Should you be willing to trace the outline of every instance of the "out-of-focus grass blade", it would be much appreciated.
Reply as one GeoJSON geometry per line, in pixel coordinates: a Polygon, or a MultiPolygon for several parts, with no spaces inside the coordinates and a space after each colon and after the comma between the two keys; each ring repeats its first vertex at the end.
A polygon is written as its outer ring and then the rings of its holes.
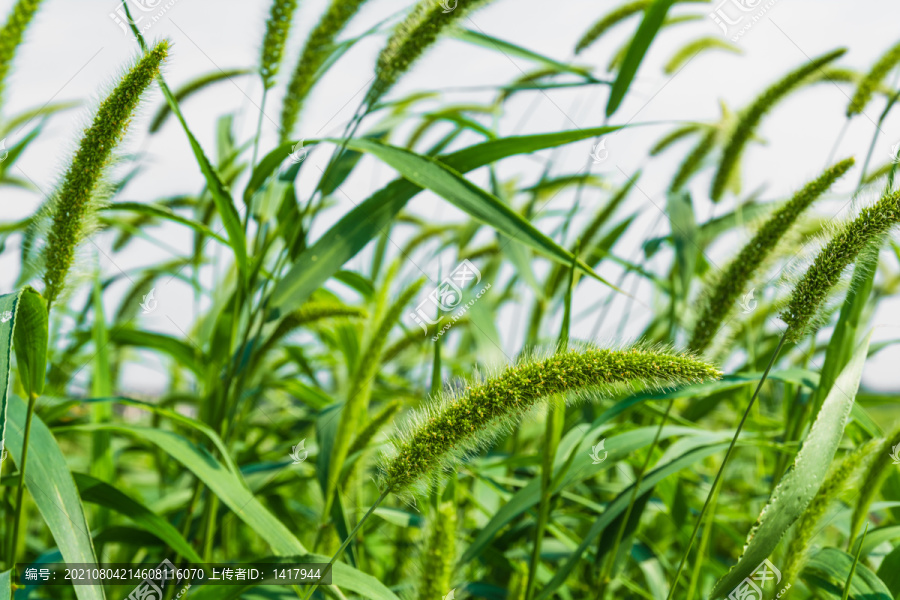
{"type": "Polygon", "coordinates": [[[132,346],[146,348],[159,351],[168,355],[179,365],[190,369],[199,375],[205,371],[202,363],[198,361],[199,351],[193,346],[177,338],[168,335],[133,329],[115,328],[110,331],[110,341],[121,346],[132,346]]]}
{"type": "MultiPolygon", "coordinates": [[[[190,96],[212,85],[225,80],[255,72],[254,69],[241,68],[243,69],[237,69],[219,70],[205,74],[194,79],[183,85],[173,92],[173,96],[176,101],[180,102],[186,99],[190,96]]],[[[172,112],[170,105],[167,103],[161,106],[152,120],[149,130],[153,134],[158,131],[172,112]]]]}
{"type": "Polygon", "coordinates": [[[895,600],[900,597],[900,546],[896,546],[883,560],[877,571],[877,575],[890,591],[890,593],[895,600]]]}
{"type": "MultiPolygon", "coordinates": [[[[64,456],[51,432],[37,415],[33,415],[29,443],[28,462],[25,478],[27,488],[55,541],[65,562],[72,563],[98,563],[89,528],[85,518],[83,506],[64,456]]],[[[18,465],[24,442],[24,428],[27,410],[27,403],[15,396],[10,396],[8,405],[10,425],[7,432],[10,453],[18,465]]],[[[101,585],[74,585],[76,597],[80,600],[104,600],[105,596],[101,585]]]]}
{"type": "Polygon", "coordinates": [[[860,555],[865,538],[868,531],[868,523],[863,534],[858,548],[855,553],[853,562],[847,576],[844,586],[844,590],[842,596],[842,600],[848,600],[848,598],[853,580],[859,561],[860,555]]]}
{"type": "MultiPolygon", "coordinates": [[[[569,264],[573,259],[572,254],[557,244],[520,215],[494,196],[467,180],[457,171],[439,161],[396,147],[365,139],[352,139],[347,142],[347,147],[372,154],[395,169],[408,180],[420,187],[429,189],[449,201],[475,218],[514,239],[563,264],[569,264]]],[[[610,286],[582,261],[578,261],[579,269],[610,286]]]]}
{"type": "Polygon", "coordinates": [[[867,355],[871,332],[856,349],[851,360],[838,378],[828,395],[791,469],[778,484],[751,533],[743,554],[734,568],[718,581],[711,594],[710,599],[723,597],[754,571],[759,564],[770,555],[789,527],[799,518],[819,489],[826,475],[843,435],[844,428],[849,417],[867,355]]]}
{"type": "MultiPolygon", "coordinates": [[[[154,444],[188,469],[199,479],[227,506],[256,533],[269,544],[273,551],[279,555],[305,554],[307,550],[295,535],[259,502],[239,475],[235,474],[222,464],[208,451],[176,433],[152,428],[110,424],[81,425],[73,428],[87,431],[105,429],[135,436],[154,444]]],[[[93,562],[89,561],[69,561],[67,562],[93,562]]]]}
{"type": "Polygon", "coordinates": [[[147,204],[135,202],[118,202],[104,206],[101,210],[108,211],[129,211],[150,216],[164,219],[187,226],[204,235],[211,237],[228,246],[228,241],[208,227],[204,224],[179,215],[169,208],[165,206],[157,204],[147,204]]]}
{"type": "MultiPolygon", "coordinates": [[[[399,179],[392,182],[349,212],[324,235],[300,255],[292,268],[277,285],[267,307],[273,319],[286,314],[304,302],[312,292],[323,284],[377,235],[386,229],[396,215],[421,188],[405,179],[399,179]]],[[[485,142],[439,158],[442,162],[461,174],[513,155],[533,152],[612,132],[621,127],[601,127],[527,136],[520,136],[485,142]]],[[[287,143],[274,150],[260,162],[260,166],[251,178],[262,182],[290,154],[292,143],[287,143]],[[268,174],[260,168],[267,164],[268,174]]]]}
{"type": "MultiPolygon", "coordinates": [[[[829,597],[840,598],[842,587],[845,583],[854,562],[854,557],[836,548],[825,547],[821,549],[810,558],[803,572],[803,578],[812,583],[821,591],[827,593],[829,597]]],[[[859,564],[850,586],[850,592],[849,599],[854,600],[893,600],[890,591],[881,579],[867,567],[863,564],[859,564]]]]}
{"type": "MultiPolygon", "coordinates": [[[[633,490],[633,485],[627,487],[611,502],[607,505],[605,510],[596,520],[577,548],[571,555],[556,571],[551,579],[536,596],[536,600],[543,600],[551,597],[558,588],[566,581],[573,570],[580,563],[587,548],[594,543],[596,539],[611,522],[625,510],[630,502],[633,490]]],[[[685,468],[726,448],[728,443],[718,443],[690,451],[646,474],[639,489],[639,494],[645,493],[671,474],[678,472],[685,468]]]]}
{"type": "Polygon", "coordinates": [[[182,556],[195,563],[203,563],[202,559],[178,531],[168,521],[156,514],[139,502],[112,486],[86,474],[78,473],[73,473],[73,477],[81,495],[82,501],[97,504],[126,517],[139,527],[155,536],[167,544],[182,556]]]}
{"type": "Polygon", "coordinates": [[[606,116],[610,116],[616,112],[633,80],[642,61],[651,43],[662,25],[670,7],[674,4],[675,0],[655,0],[645,11],[643,19],[630,44],[624,60],[611,90],[606,109],[606,116]]]}
{"type": "Polygon", "coordinates": [[[451,36],[462,41],[500,52],[500,53],[533,61],[541,65],[553,68],[561,72],[570,73],[581,76],[595,83],[600,82],[589,75],[590,71],[587,67],[580,67],[567,64],[522,47],[486,34],[462,28],[458,28],[450,32],[451,36]]]}

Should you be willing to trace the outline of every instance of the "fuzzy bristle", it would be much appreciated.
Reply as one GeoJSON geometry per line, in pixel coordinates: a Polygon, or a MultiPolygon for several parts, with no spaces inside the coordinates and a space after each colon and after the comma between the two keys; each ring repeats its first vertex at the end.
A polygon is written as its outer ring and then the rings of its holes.
{"type": "Polygon", "coordinates": [[[426,475],[451,465],[455,461],[489,443],[499,431],[516,423],[547,398],[559,394],[572,398],[592,392],[608,395],[623,384],[664,387],[719,378],[721,374],[716,368],[689,355],[635,348],[618,350],[583,347],[542,358],[526,359],[479,383],[466,386],[459,394],[441,397],[413,417],[411,429],[394,438],[394,453],[385,457],[382,471],[381,488],[389,492],[402,493],[426,479],[426,475]]]}

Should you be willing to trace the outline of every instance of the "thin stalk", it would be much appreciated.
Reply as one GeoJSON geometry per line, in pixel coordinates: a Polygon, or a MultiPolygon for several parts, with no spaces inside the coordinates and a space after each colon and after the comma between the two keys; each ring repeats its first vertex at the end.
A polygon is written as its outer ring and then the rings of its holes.
{"type": "Polygon", "coordinates": [[[607,558],[604,570],[600,579],[599,590],[597,596],[598,600],[602,600],[605,596],[615,563],[619,548],[624,537],[624,532],[638,497],[638,492],[660,438],[663,429],[667,421],[674,404],[674,397],[668,403],[665,413],[660,423],[635,482],[629,504],[624,514],[620,524],[613,544],[607,558]]]}
{"type": "MultiPolygon", "coordinates": [[[[545,450],[541,470],[541,494],[532,553],[531,567],[528,572],[525,600],[533,600],[543,537],[548,523],[552,504],[553,469],[559,444],[564,428],[566,413],[565,401],[558,397],[556,402],[551,402],[548,407],[545,438],[545,450]]],[[[565,297],[565,307],[557,349],[562,352],[567,350],[570,334],[572,299],[576,278],[576,261],[580,251],[580,240],[576,240],[573,250],[573,260],[570,266],[568,282],[565,297]]]]}
{"type": "Polygon", "coordinates": [[[705,529],[701,538],[701,544],[698,550],[697,555],[699,559],[694,562],[694,567],[692,573],[688,592],[686,600],[693,600],[700,578],[700,570],[704,563],[703,558],[706,554],[709,544],[713,527],[712,527],[719,495],[719,490],[715,491],[707,519],[707,524],[705,529]]]}
{"type": "Polygon", "coordinates": [[[782,336],[744,413],[740,421],[721,465],[717,473],[688,541],[688,545],[683,555],[666,599],[672,600],[675,589],[688,557],[698,530],[724,472],[737,440],[759,393],[787,338],[787,329],[782,336]]]}
{"type": "MultiPolygon", "coordinates": [[[[337,560],[350,543],[365,522],[374,512],[374,511],[388,495],[389,490],[384,490],[379,497],[362,518],[350,532],[337,551],[328,563],[322,575],[323,579],[330,571],[332,566],[337,560]]],[[[305,598],[307,600],[311,598],[317,587],[317,584],[312,584],[305,598]]]]}
{"type": "Polygon", "coordinates": [[[29,398],[23,441],[21,464],[19,466],[19,475],[16,494],[16,506],[13,519],[13,524],[12,535],[10,545],[9,562],[8,566],[10,569],[14,567],[16,554],[18,547],[18,543],[24,497],[25,477],[29,446],[30,433],[33,415],[37,398],[36,394],[32,393],[29,398]]]}
{"type": "MultiPolygon", "coordinates": [[[[260,111],[254,141],[252,157],[251,168],[257,166],[258,150],[263,122],[264,112],[268,91],[268,90],[264,85],[260,107],[260,111]]],[[[249,218],[250,211],[248,210],[245,222],[245,234],[249,218]]]]}

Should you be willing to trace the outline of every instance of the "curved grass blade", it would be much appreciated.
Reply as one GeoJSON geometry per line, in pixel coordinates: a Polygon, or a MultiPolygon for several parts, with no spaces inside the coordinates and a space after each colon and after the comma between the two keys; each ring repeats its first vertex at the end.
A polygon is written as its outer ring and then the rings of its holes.
{"type": "Polygon", "coordinates": [[[164,219],[187,226],[201,234],[212,238],[226,245],[230,245],[227,240],[202,223],[183,217],[164,205],[156,204],[148,204],[136,202],[117,202],[112,204],[104,206],[101,210],[106,211],[129,211],[148,216],[164,219]]]}
{"type": "MultiPolygon", "coordinates": [[[[36,413],[32,418],[28,452],[29,456],[25,479],[28,490],[53,537],[65,562],[94,564],[98,562],[81,500],[63,454],[53,435],[36,413]]],[[[27,409],[27,403],[15,396],[9,398],[9,452],[17,463],[21,458],[27,409]]],[[[102,586],[96,584],[74,586],[78,600],[105,600],[102,586]]]]}
{"type": "MultiPolygon", "coordinates": [[[[854,563],[854,557],[836,548],[825,547],[818,551],[809,561],[803,573],[805,579],[824,591],[829,592],[829,596],[839,597],[842,587],[846,581],[854,563]]],[[[876,574],[863,564],[858,564],[848,593],[851,600],[894,600],[887,587],[876,574]]]]}
{"type": "MultiPolygon", "coordinates": [[[[624,512],[631,500],[633,485],[626,488],[611,502],[606,507],[604,511],[596,520],[589,531],[582,540],[577,549],[573,551],[567,561],[560,566],[551,579],[536,596],[536,600],[544,600],[551,597],[558,588],[565,583],[571,573],[580,562],[587,549],[614,519],[624,512]]],[[[726,448],[728,443],[717,443],[687,452],[664,465],[656,468],[645,476],[638,492],[641,496],[650,490],[658,483],[668,476],[685,468],[726,448]]]]}
{"type": "MultiPolygon", "coordinates": [[[[305,301],[313,291],[322,285],[375,237],[386,229],[390,223],[411,198],[423,188],[405,179],[399,179],[390,183],[353,209],[311,246],[299,255],[293,266],[277,285],[267,307],[272,319],[287,314],[305,301]]],[[[482,143],[439,158],[441,162],[461,174],[510,156],[532,152],[610,133],[621,127],[601,127],[527,136],[516,136],[482,143]]],[[[257,169],[250,180],[264,181],[291,152],[292,142],[273,150],[259,165],[267,165],[270,173],[257,169]]]]}
{"type": "Polygon", "coordinates": [[[104,482],[89,475],[75,472],[73,477],[83,501],[96,504],[125,516],[140,528],[152,534],[167,544],[182,556],[194,563],[203,563],[202,559],[178,531],[167,521],[139,502],[133,499],[116,488],[104,482]]]}
{"type": "MultiPolygon", "coordinates": [[[[241,476],[234,473],[216,459],[208,450],[195,444],[177,433],[145,427],[110,424],[90,424],[71,427],[75,430],[92,431],[105,429],[135,436],[156,445],[189,470],[200,480],[253,531],[269,544],[273,551],[279,555],[305,554],[307,550],[295,535],[285,525],[263,506],[253,494],[241,476]]],[[[88,561],[67,561],[72,562],[92,562],[88,561]]]]}
{"type": "MultiPolygon", "coordinates": [[[[241,68],[241,69],[218,70],[201,76],[194,79],[183,85],[173,92],[173,96],[176,101],[180,102],[212,85],[231,78],[245,75],[255,73],[254,69],[241,68]]],[[[154,133],[159,130],[172,112],[171,106],[167,103],[161,106],[154,117],[149,128],[149,133],[154,133]]]]}
{"type": "Polygon", "coordinates": [[[15,293],[0,295],[0,453],[6,448],[6,421],[9,387],[10,359],[13,346],[16,351],[18,369],[23,386],[27,392],[38,395],[42,392],[45,376],[48,339],[48,318],[46,306],[41,295],[29,286],[15,293]]]}
{"type": "Polygon", "coordinates": [[[717,582],[710,597],[714,599],[725,596],[771,554],[787,530],[802,514],[821,486],[840,442],[858,389],[869,346],[870,333],[857,348],[847,366],[836,380],[823,405],[801,449],[798,453],[792,469],[782,478],[749,535],[744,552],[735,567],[717,582]]]}
{"type": "Polygon", "coordinates": [[[663,23],[670,7],[674,4],[676,0],[655,0],[645,11],[644,17],[630,44],[621,67],[611,90],[605,112],[607,117],[615,113],[622,101],[636,74],[640,64],[663,23]]]}

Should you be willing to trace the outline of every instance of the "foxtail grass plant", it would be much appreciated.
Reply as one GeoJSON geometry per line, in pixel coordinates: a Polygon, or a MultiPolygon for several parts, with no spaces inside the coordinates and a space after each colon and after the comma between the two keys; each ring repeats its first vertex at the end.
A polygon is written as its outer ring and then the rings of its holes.
{"type": "Polygon", "coordinates": [[[421,566],[421,574],[418,578],[417,600],[430,600],[446,596],[451,588],[453,571],[456,559],[457,531],[457,507],[455,502],[451,500],[439,504],[425,529],[422,549],[421,566]]]}
{"type": "Polygon", "coordinates": [[[720,200],[736,168],[745,147],[762,118],[771,111],[778,101],[819,74],[822,69],[845,54],[846,49],[838,49],[811,60],[787,75],[771,86],[752,103],[741,115],[724,150],[710,189],[710,197],[715,203],[720,200]]]}
{"type": "Polygon", "coordinates": [[[831,166],[820,176],[808,184],[783,206],[775,211],[737,255],[716,277],[708,289],[701,297],[698,315],[688,346],[692,351],[702,354],[708,347],[724,321],[733,310],[737,302],[757,273],[788,231],[807,208],[831,187],[832,183],[845,174],[855,164],[852,157],[831,166]]]}
{"type": "MultiPolygon", "coordinates": [[[[404,426],[396,431],[391,442],[391,449],[384,454],[379,478],[380,496],[356,525],[329,562],[329,567],[338,559],[367,519],[389,494],[410,498],[421,494],[439,481],[436,476],[456,465],[467,456],[489,445],[502,433],[517,425],[549,398],[559,395],[571,401],[607,397],[628,387],[638,387],[658,389],[718,379],[722,374],[718,369],[690,354],[634,347],[620,350],[582,346],[575,349],[556,352],[546,357],[534,356],[524,358],[517,364],[479,382],[466,385],[460,392],[441,394],[426,407],[413,413],[404,426]]],[[[316,586],[311,586],[306,598],[311,597],[316,586]]]]}
{"type": "Polygon", "coordinates": [[[817,255],[814,260],[792,292],[785,309],[778,315],[787,325],[751,398],[738,425],[689,538],[687,546],[670,588],[668,598],[672,599],[698,530],[711,500],[716,491],[731,454],[752,407],[769,373],[786,341],[796,342],[815,331],[814,317],[818,314],[829,295],[838,283],[846,267],[853,263],[862,251],[879,243],[890,229],[900,221],[900,192],[893,192],[885,195],[871,207],[863,208],[855,219],[837,228],[832,238],[817,255]]]}
{"type": "Polygon", "coordinates": [[[52,221],[43,254],[45,266],[44,280],[45,288],[44,294],[49,307],[64,288],[67,276],[75,259],[77,247],[85,238],[98,205],[98,193],[105,171],[112,161],[115,148],[125,135],[129,124],[143,94],[154,81],[168,53],[169,43],[164,39],[145,54],[124,76],[110,95],[101,103],[90,127],[85,131],[71,164],[65,174],[61,185],[51,201],[52,221]]]}

